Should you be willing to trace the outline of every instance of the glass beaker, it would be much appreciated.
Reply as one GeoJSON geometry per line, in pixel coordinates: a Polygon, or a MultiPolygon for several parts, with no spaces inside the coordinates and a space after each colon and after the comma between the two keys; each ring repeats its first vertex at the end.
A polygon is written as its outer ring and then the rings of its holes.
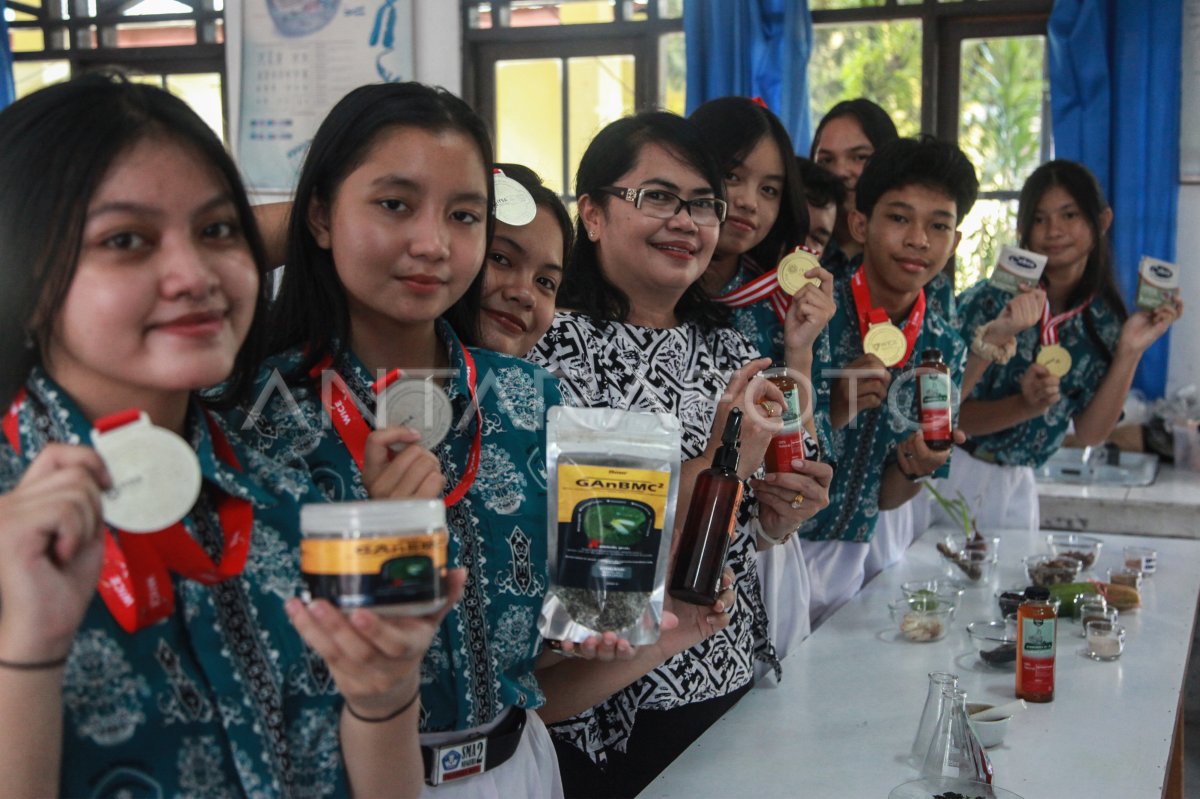
{"type": "Polygon", "coordinates": [[[966,692],[947,685],[943,690],[943,707],[922,770],[922,777],[945,777],[971,779],[991,784],[993,771],[990,760],[968,723],[966,709],[966,692]]]}
{"type": "Polygon", "coordinates": [[[958,675],[944,672],[933,672],[928,674],[929,680],[927,695],[916,735],[911,748],[910,761],[914,767],[921,768],[933,737],[942,710],[943,700],[943,688],[948,685],[952,688],[957,686],[958,675]]]}

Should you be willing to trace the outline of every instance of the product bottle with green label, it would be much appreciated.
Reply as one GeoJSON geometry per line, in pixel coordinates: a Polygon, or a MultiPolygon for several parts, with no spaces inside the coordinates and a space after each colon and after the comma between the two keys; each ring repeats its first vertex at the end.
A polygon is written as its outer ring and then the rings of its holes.
{"type": "Polygon", "coordinates": [[[672,597],[692,604],[712,605],[716,600],[729,546],[734,530],[737,509],[742,497],[743,485],[737,474],[739,455],[739,441],[742,413],[737,407],[730,411],[722,436],[722,444],[714,457],[712,466],[699,474],[696,479],[667,590],[672,597]]]}
{"type": "Polygon", "coordinates": [[[1045,703],[1053,700],[1054,694],[1056,611],[1050,603],[1050,592],[1048,588],[1032,586],[1025,590],[1025,600],[1018,609],[1016,684],[1016,696],[1029,702],[1045,703]]]}
{"type": "Polygon", "coordinates": [[[929,349],[922,352],[922,360],[917,371],[917,396],[919,415],[925,443],[932,450],[940,452],[951,448],[952,441],[951,406],[951,381],[948,366],[944,363],[942,353],[937,349],[929,349]]]}

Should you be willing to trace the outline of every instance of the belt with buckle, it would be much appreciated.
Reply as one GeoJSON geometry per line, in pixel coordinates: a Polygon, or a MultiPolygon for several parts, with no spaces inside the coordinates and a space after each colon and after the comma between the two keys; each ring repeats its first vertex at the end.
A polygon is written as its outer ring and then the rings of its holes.
{"type": "Polygon", "coordinates": [[[426,784],[432,786],[476,775],[494,769],[510,759],[517,749],[526,724],[526,711],[521,708],[511,708],[506,719],[491,731],[460,741],[439,746],[421,746],[426,784]]]}

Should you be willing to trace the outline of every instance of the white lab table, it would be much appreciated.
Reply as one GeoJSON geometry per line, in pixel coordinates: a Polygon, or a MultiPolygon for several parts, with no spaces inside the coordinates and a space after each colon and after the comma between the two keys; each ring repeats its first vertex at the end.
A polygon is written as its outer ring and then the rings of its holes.
{"type": "MultiPolygon", "coordinates": [[[[948,637],[933,643],[903,641],[886,608],[904,581],[942,575],[942,562],[934,547],[942,532],[933,529],[916,542],[900,562],[879,575],[785,660],[782,685],[756,688],[711,728],[642,793],[641,797],[724,798],[884,799],[893,787],[920,774],[906,761],[926,696],[928,671],[957,672],[970,701],[1005,702],[1014,696],[1014,673],[981,663],[964,628],[969,621],[999,617],[993,590],[1025,584],[1021,557],[1045,550],[1044,534],[1025,531],[1002,532],[999,575],[993,587],[967,589],[948,637]]],[[[1102,579],[1107,567],[1120,564],[1124,543],[1155,546],[1159,553],[1159,571],[1143,585],[1141,609],[1122,616],[1128,635],[1125,652],[1118,661],[1103,663],[1086,658],[1078,624],[1060,619],[1055,700],[1036,705],[1012,718],[1004,744],[990,751],[996,784],[1029,799],[1072,797],[1135,799],[1161,797],[1191,641],[1200,583],[1200,542],[1186,539],[1101,535],[1105,545],[1093,572],[1102,579]]]]}

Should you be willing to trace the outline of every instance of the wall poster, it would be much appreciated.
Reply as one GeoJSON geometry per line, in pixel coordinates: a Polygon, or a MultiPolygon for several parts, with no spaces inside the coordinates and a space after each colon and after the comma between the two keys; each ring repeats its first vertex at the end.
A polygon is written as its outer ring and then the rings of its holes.
{"type": "Polygon", "coordinates": [[[255,196],[290,194],[311,137],[330,108],[348,91],[365,83],[408,81],[414,77],[412,0],[246,0],[228,6],[232,17],[227,44],[230,120],[235,153],[248,187],[255,196]]]}

